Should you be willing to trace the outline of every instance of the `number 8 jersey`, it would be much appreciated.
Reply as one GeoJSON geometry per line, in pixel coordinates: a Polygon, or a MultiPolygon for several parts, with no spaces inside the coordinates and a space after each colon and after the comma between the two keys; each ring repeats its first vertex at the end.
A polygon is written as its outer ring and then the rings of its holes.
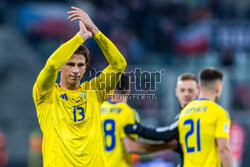
{"type": "Polygon", "coordinates": [[[209,100],[203,99],[199,99],[189,103],[181,112],[178,125],[180,142],[182,146],[184,155],[184,167],[194,167],[198,166],[207,167],[220,167],[221,165],[220,158],[217,149],[216,138],[224,138],[229,139],[230,120],[229,115],[223,108],[214,102],[209,100]]]}
{"type": "MultiPolygon", "coordinates": [[[[123,142],[123,138],[127,136],[124,131],[124,127],[128,124],[140,123],[139,122],[139,118],[137,112],[132,109],[127,103],[117,103],[109,101],[106,101],[102,104],[101,109],[101,122],[103,133],[105,151],[105,155],[107,163],[107,167],[131,167],[132,165],[132,158],[131,154],[126,152],[126,149],[123,142]]],[[[136,138],[136,135],[132,136],[130,137],[136,138]]]]}

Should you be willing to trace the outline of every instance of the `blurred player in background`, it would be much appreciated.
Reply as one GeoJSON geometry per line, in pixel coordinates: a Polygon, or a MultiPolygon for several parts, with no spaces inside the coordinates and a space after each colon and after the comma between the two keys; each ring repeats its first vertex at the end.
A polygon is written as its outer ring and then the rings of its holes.
{"type": "Polygon", "coordinates": [[[130,124],[139,123],[139,117],[136,111],[127,104],[127,100],[126,95],[129,95],[130,91],[129,90],[129,77],[123,74],[119,82],[116,87],[114,95],[108,100],[103,103],[101,107],[101,124],[103,129],[103,133],[105,150],[105,154],[107,161],[108,167],[132,167],[132,157],[131,153],[137,153],[141,154],[146,153],[150,153],[164,149],[171,148],[171,144],[149,144],[136,141],[136,135],[132,136],[125,135],[124,129],[125,125],[130,124]]]}
{"type": "MultiPolygon", "coordinates": [[[[145,127],[139,124],[129,125],[128,124],[125,128],[125,132],[128,134],[136,134],[146,139],[157,140],[161,140],[170,141],[174,139],[178,141],[179,141],[178,125],[179,113],[175,116],[175,121],[170,125],[165,127],[161,127],[154,129],[145,127]]],[[[180,104],[180,110],[184,108],[188,103],[197,98],[198,94],[197,80],[194,74],[190,73],[185,73],[180,75],[179,75],[177,80],[175,92],[180,104]]],[[[178,145],[174,150],[180,154],[181,156],[181,160],[183,159],[183,155],[182,150],[179,144],[178,145]]],[[[182,162],[181,161],[178,166],[182,166],[182,162]]]]}
{"type": "Polygon", "coordinates": [[[243,156],[245,147],[246,137],[246,132],[244,127],[235,121],[232,121],[231,123],[229,136],[230,138],[230,147],[232,152],[233,160],[233,166],[236,167],[240,167],[242,164],[243,156]]]}
{"type": "Polygon", "coordinates": [[[42,167],[42,135],[40,131],[41,130],[32,130],[30,134],[29,141],[29,149],[28,154],[27,167],[42,167]]]}
{"type": "Polygon", "coordinates": [[[70,21],[79,21],[79,32],[70,40],[61,46],[51,55],[42,71],[40,73],[33,88],[33,96],[41,129],[43,133],[43,143],[42,147],[43,155],[43,166],[57,167],[88,166],[105,166],[105,161],[100,122],[100,107],[106,96],[105,94],[113,90],[126,66],[126,62],[124,58],[112,42],[103,35],[85,12],[78,8],[72,6],[72,11],[68,12],[70,21]],[[93,79],[89,82],[80,83],[83,75],[85,73],[89,57],[87,48],[82,45],[86,40],[93,37],[100,47],[108,62],[109,66],[102,72],[100,76],[93,79]],[[59,71],[61,75],[59,86],[56,82],[59,71]]]}
{"type": "Polygon", "coordinates": [[[184,167],[200,166],[207,167],[220,167],[222,162],[222,167],[231,167],[233,166],[231,150],[229,144],[229,138],[230,120],[228,112],[216,103],[220,96],[222,91],[223,83],[223,76],[222,72],[213,68],[209,68],[202,70],[199,74],[199,81],[200,91],[198,99],[189,103],[181,112],[179,118],[179,122],[178,126],[179,130],[180,142],[182,146],[184,155],[184,167]]]}

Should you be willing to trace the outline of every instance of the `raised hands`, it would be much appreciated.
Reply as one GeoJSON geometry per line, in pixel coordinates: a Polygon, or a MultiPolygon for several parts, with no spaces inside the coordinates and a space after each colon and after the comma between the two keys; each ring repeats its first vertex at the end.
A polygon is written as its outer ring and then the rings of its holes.
{"type": "Polygon", "coordinates": [[[79,33],[80,35],[83,34],[90,32],[92,33],[90,34],[92,34],[90,38],[98,32],[99,30],[96,26],[92,21],[88,15],[88,14],[83,11],[80,9],[76,7],[71,7],[72,9],[72,11],[66,12],[71,15],[67,18],[71,19],[71,21],[74,21],[79,20],[79,26],[80,30],[79,33]],[[85,31],[87,30],[88,32],[85,31]]]}

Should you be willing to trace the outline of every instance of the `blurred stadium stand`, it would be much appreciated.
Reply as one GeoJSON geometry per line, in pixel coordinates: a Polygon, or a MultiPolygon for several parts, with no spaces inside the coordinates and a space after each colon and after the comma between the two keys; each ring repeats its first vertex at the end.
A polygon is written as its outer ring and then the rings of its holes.
{"type": "MultiPolygon", "coordinates": [[[[102,32],[108,36],[115,44],[126,58],[128,62],[127,72],[140,68],[144,71],[154,72],[164,69],[165,71],[160,84],[156,84],[156,91],[151,92],[145,91],[140,93],[155,93],[157,99],[139,100],[129,100],[129,104],[139,111],[143,124],[150,125],[154,127],[168,125],[178,111],[178,104],[174,91],[177,75],[184,72],[193,72],[197,74],[200,69],[211,66],[221,69],[225,75],[225,82],[224,91],[220,102],[230,113],[233,120],[245,128],[246,132],[245,152],[243,156],[242,166],[248,166],[248,160],[250,156],[249,148],[250,144],[248,140],[250,132],[250,51],[250,0],[191,0],[187,1],[181,0],[79,0],[57,1],[35,0],[31,1],[13,0],[0,0],[0,80],[1,93],[0,108],[0,128],[7,138],[7,147],[9,156],[8,167],[27,166],[29,145],[29,135],[31,131],[39,128],[32,96],[32,87],[39,72],[52,52],[63,42],[72,37],[77,31],[77,24],[67,21],[67,12],[71,5],[78,6],[87,12],[102,32]]],[[[86,41],[91,53],[91,60],[90,67],[101,71],[107,64],[105,60],[93,39],[86,41]]],[[[170,160],[171,155],[167,153],[164,159],[170,160]]]]}

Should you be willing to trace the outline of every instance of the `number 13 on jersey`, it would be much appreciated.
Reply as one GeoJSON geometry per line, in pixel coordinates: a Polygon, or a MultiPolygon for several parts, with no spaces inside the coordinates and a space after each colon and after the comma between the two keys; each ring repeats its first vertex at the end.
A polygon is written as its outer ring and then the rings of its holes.
{"type": "Polygon", "coordinates": [[[195,121],[191,119],[188,119],[184,121],[183,125],[188,126],[190,126],[190,130],[185,134],[185,144],[187,152],[187,153],[191,153],[196,151],[200,152],[201,151],[200,134],[200,119],[198,119],[195,123],[195,121]],[[190,137],[194,135],[196,135],[196,147],[191,147],[190,140],[191,140],[190,137]],[[194,133],[194,132],[196,128],[196,133],[194,133]]]}
{"type": "Polygon", "coordinates": [[[74,111],[73,114],[74,118],[74,122],[79,122],[83,120],[84,120],[85,117],[84,112],[84,108],[82,107],[74,107],[74,111]]]}

